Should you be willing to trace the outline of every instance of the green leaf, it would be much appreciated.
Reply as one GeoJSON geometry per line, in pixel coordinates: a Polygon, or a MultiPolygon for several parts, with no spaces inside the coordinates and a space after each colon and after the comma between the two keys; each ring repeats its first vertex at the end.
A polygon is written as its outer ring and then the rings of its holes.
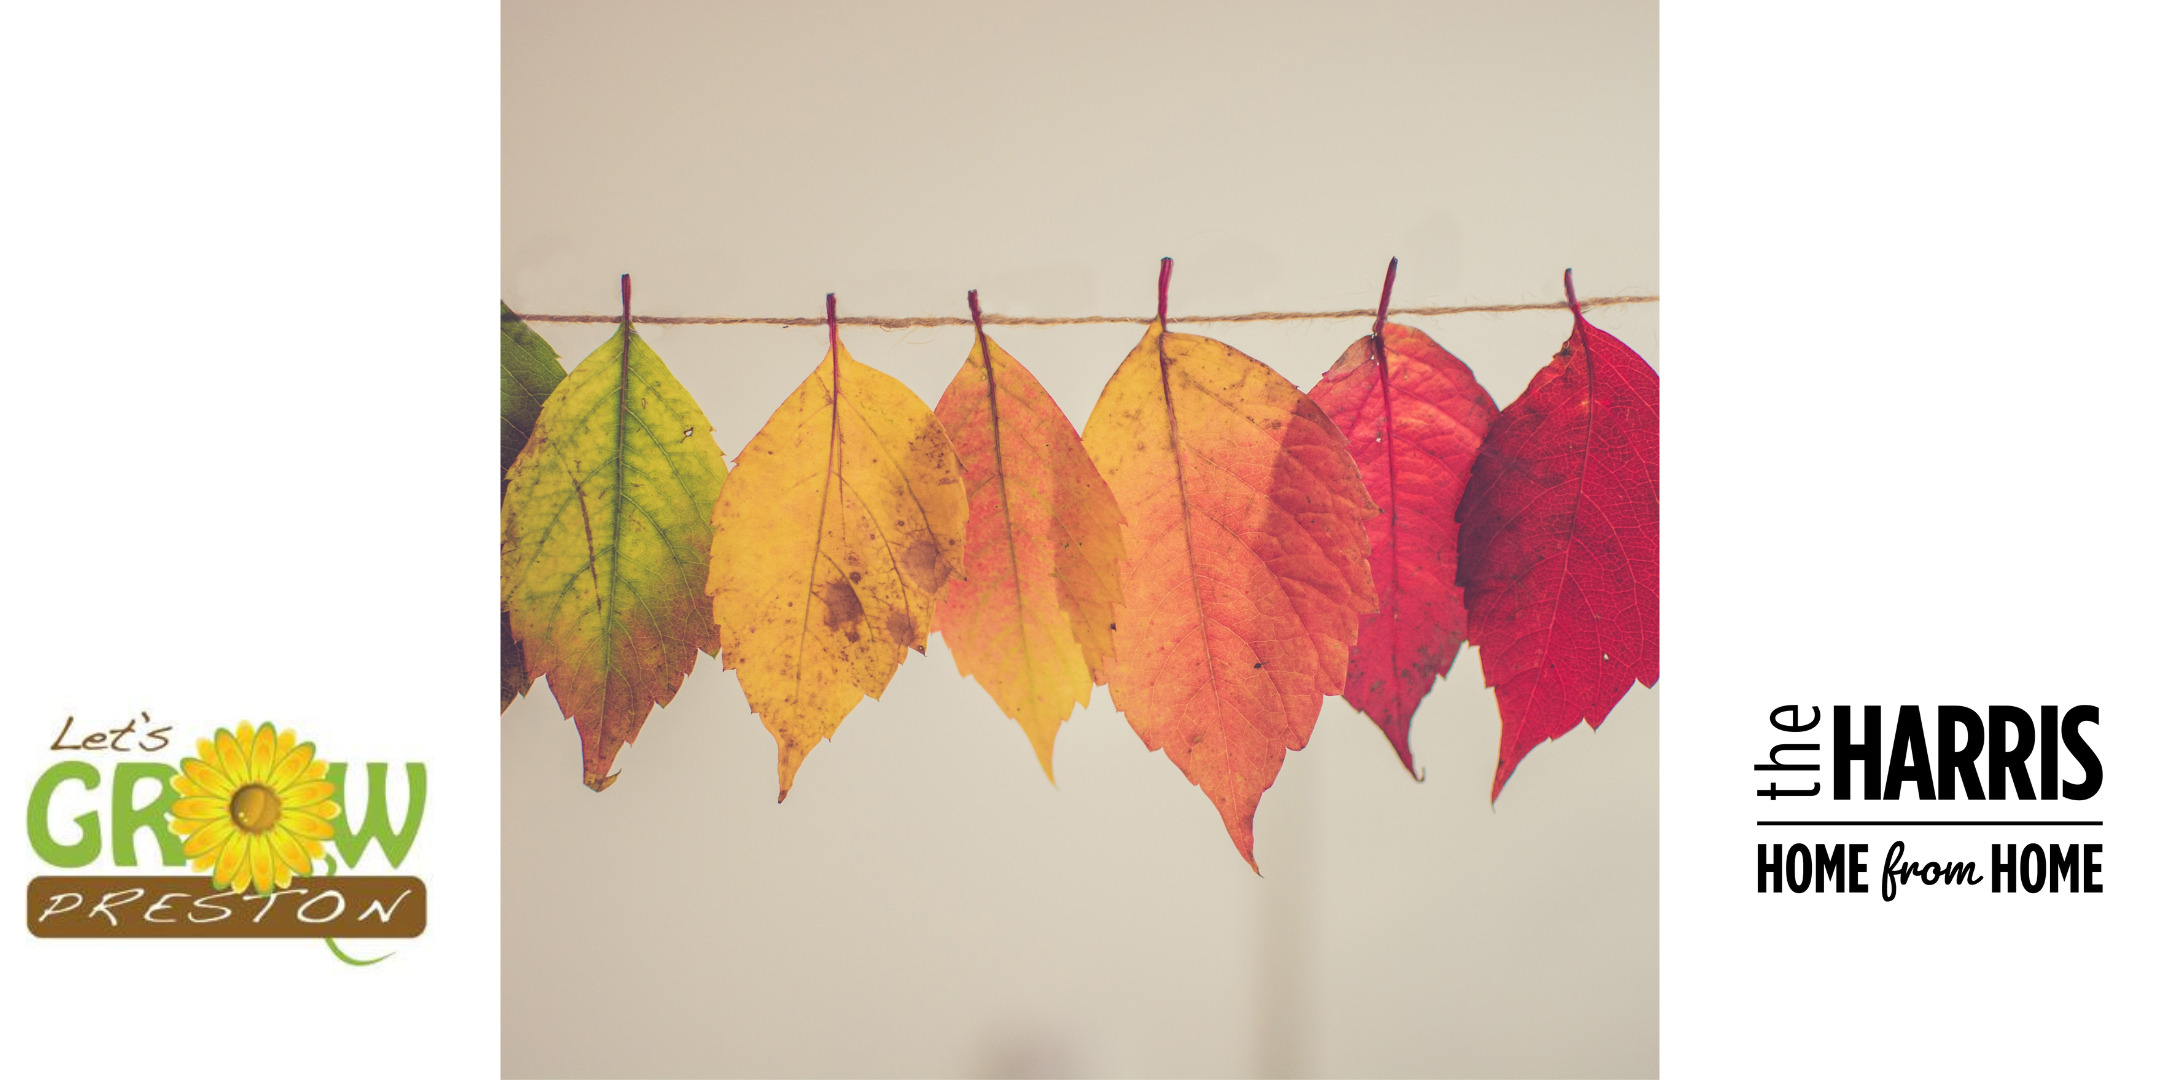
{"type": "Polygon", "coordinates": [[[565,376],[558,353],[503,303],[501,307],[501,466],[506,487],[508,470],[526,444],[545,400],[565,376]]]}
{"type": "MultiPolygon", "coordinates": [[[[546,398],[565,377],[557,352],[503,303],[501,307],[501,461],[503,490],[507,490],[509,468],[525,446],[546,398]]],[[[507,611],[501,618],[501,710],[529,689],[535,680],[526,672],[522,652],[513,635],[507,611]]]]}
{"type": "Polygon", "coordinates": [[[528,444],[510,469],[502,513],[502,600],[529,673],[546,677],[564,713],[576,722],[583,744],[585,782],[598,791],[612,783],[612,761],[623,744],[632,741],[653,707],[670,701],[701,651],[716,655],[720,640],[705,593],[713,510],[727,477],[726,461],[700,408],[628,322],[575,368],[545,401],[528,444]]]}

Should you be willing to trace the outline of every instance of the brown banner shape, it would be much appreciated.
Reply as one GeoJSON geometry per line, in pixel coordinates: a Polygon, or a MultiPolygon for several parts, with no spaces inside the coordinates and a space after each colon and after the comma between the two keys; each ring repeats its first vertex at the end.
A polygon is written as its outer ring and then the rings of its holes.
{"type": "Polygon", "coordinates": [[[305,877],[269,896],[216,889],[207,875],[191,876],[40,876],[29,881],[26,919],[32,935],[45,938],[407,938],[419,936],[426,926],[426,887],[419,878],[398,876],[305,877]]]}

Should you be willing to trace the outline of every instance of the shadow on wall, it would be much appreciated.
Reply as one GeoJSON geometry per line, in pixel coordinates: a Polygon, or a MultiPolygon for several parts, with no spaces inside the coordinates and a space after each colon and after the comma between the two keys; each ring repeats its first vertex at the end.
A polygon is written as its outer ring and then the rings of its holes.
{"type": "Polygon", "coordinates": [[[981,1078],[1013,1078],[1024,1080],[1082,1075],[1083,1063],[1070,1037],[1047,1027],[1035,1025],[1009,1024],[995,1029],[984,1037],[977,1054],[978,1063],[972,1075],[981,1078]]]}

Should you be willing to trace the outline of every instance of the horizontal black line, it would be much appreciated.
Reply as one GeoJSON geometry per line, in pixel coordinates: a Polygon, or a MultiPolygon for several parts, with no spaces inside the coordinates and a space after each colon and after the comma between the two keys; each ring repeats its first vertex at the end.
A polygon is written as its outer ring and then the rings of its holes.
{"type": "Polygon", "coordinates": [[[2103,825],[2099,820],[2079,820],[2075,821],[2053,820],[2000,821],[1986,820],[1930,820],[1908,821],[1864,820],[1804,820],[1768,821],[1758,820],[1757,826],[1847,826],[1870,827],[1945,826],[1994,826],[2013,827],[2036,826],[2095,827],[2103,825]]]}

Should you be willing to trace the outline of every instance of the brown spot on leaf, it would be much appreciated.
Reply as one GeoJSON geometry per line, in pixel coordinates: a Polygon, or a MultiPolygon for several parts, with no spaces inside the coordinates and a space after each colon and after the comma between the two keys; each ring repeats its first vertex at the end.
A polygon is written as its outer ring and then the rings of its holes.
{"type": "Polygon", "coordinates": [[[944,583],[951,569],[943,560],[935,537],[920,533],[908,546],[899,558],[900,569],[910,584],[925,593],[935,593],[944,583]]]}
{"type": "Polygon", "coordinates": [[[821,590],[825,608],[825,624],[828,629],[837,630],[844,628],[852,630],[860,624],[864,611],[857,595],[849,583],[835,579],[827,581],[821,590]]]}
{"type": "Polygon", "coordinates": [[[886,629],[893,640],[903,644],[913,644],[916,635],[915,624],[907,611],[899,609],[895,609],[888,614],[886,621],[886,629]]]}

